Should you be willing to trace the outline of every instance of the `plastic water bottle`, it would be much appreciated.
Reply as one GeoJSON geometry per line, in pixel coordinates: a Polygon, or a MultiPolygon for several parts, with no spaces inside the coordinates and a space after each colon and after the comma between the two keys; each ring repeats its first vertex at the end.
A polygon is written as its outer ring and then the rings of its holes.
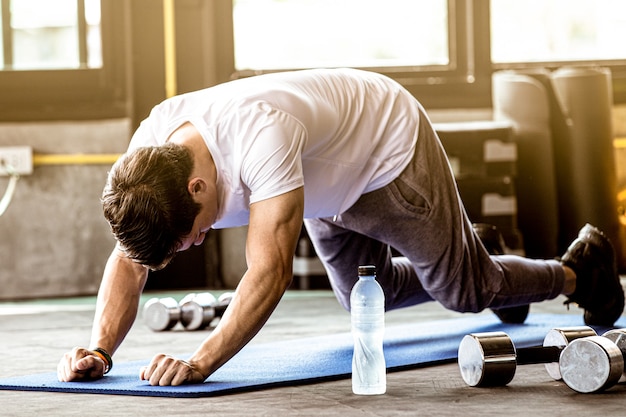
{"type": "Polygon", "coordinates": [[[352,364],[352,389],[354,394],[363,395],[371,395],[384,394],[386,390],[386,368],[383,350],[384,326],[384,295],[382,289],[376,279],[376,268],[372,266],[359,266],[358,271],[359,280],[353,287],[350,298],[352,331],[354,342],[354,350],[352,364]]]}

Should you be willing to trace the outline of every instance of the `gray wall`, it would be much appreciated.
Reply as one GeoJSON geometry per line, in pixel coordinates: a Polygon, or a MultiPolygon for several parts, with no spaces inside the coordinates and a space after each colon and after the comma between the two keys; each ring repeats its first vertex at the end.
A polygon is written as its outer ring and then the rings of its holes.
{"type": "MultiPolygon", "coordinates": [[[[46,165],[35,167],[33,175],[24,176],[19,180],[13,200],[4,215],[0,217],[0,299],[7,299],[86,294],[91,294],[97,291],[106,258],[115,244],[103,217],[99,200],[109,167],[108,165],[76,165],[60,166],[46,165]]],[[[0,124],[0,146],[21,145],[31,145],[37,153],[67,154],[84,153],[121,153],[126,149],[130,135],[130,121],[125,119],[106,121],[78,122],[16,123],[0,124]]],[[[0,194],[4,194],[9,177],[0,177],[0,194]]]]}

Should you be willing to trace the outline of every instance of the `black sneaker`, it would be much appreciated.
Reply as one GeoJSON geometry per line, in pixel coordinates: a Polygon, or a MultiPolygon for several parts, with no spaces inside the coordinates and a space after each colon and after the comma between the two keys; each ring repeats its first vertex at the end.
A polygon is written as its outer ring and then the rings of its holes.
{"type": "MultiPolygon", "coordinates": [[[[501,255],[505,254],[504,246],[504,240],[501,234],[494,225],[482,223],[477,223],[472,225],[474,230],[487,250],[490,255],[501,255]]],[[[523,306],[507,307],[496,309],[491,309],[494,313],[503,323],[514,324],[523,324],[527,317],[529,312],[529,305],[521,305],[523,306]]]]}
{"type": "Polygon", "coordinates": [[[561,259],[562,264],[573,269],[577,276],[575,292],[564,302],[568,305],[573,302],[585,309],[584,320],[587,325],[612,326],[624,311],[624,294],[619,277],[614,249],[610,241],[604,233],[590,224],[586,224],[580,231],[577,239],[573,241],[561,259]]]}

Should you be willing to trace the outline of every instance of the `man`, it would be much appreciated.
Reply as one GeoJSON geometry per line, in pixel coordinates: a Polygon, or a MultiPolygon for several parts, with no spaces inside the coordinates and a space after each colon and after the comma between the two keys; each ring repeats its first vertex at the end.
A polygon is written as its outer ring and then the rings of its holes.
{"type": "Polygon", "coordinates": [[[57,374],[62,381],[100,378],[112,364],[109,354],[117,349],[133,323],[148,270],[163,267],[177,252],[202,243],[208,230],[249,224],[245,253],[248,266],[231,303],[218,325],[187,362],[160,353],[139,374],[152,385],[173,385],[202,382],[240,350],[263,326],[292,280],[292,261],[303,220],[340,303],[349,310],[349,296],[359,264],[375,264],[389,310],[435,300],[452,310],[477,312],[489,307],[497,311],[565,295],[585,309],[586,323],[610,325],[621,315],[625,304],[612,246],[600,231],[587,224],[561,260],[532,260],[510,255],[490,256],[464,212],[445,153],[421,105],[397,83],[378,74],[348,69],[299,71],[253,77],[168,99],[154,109],[134,135],[127,153],[113,167],[103,194],[104,213],[118,242],[107,263],[98,297],[90,349],[76,348],[60,361],[57,374]],[[392,246],[405,256],[391,258],[392,246]]]}

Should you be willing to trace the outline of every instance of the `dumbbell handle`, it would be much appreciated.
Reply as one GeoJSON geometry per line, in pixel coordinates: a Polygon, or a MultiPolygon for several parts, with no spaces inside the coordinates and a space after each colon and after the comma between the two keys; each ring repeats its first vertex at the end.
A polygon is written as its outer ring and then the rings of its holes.
{"type": "Polygon", "coordinates": [[[516,361],[518,365],[537,364],[543,364],[557,362],[559,361],[560,355],[564,348],[559,346],[535,346],[516,349],[516,361]]]}
{"type": "Polygon", "coordinates": [[[230,302],[230,299],[226,301],[218,302],[212,305],[213,308],[215,312],[215,316],[218,317],[224,316],[223,315],[228,306],[230,302]]]}
{"type": "Polygon", "coordinates": [[[213,307],[215,311],[215,315],[218,317],[222,317],[225,311],[228,307],[234,297],[234,293],[230,292],[222,294],[214,304],[213,307]]]}

